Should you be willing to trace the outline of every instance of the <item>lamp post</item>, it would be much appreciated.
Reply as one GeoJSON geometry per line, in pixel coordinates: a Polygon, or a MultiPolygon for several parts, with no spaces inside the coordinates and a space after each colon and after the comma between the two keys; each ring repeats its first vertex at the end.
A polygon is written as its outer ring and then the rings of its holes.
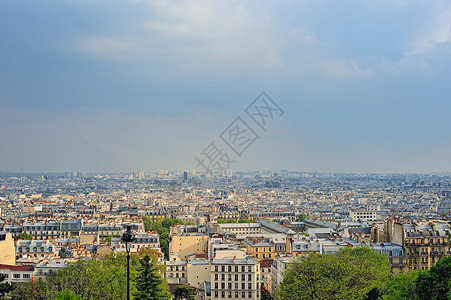
{"type": "Polygon", "coordinates": [[[126,232],[124,232],[122,236],[122,240],[125,244],[127,255],[127,300],[130,300],[130,251],[131,245],[132,243],[135,239],[134,235],[131,230],[131,225],[127,225],[127,228],[126,232]]]}

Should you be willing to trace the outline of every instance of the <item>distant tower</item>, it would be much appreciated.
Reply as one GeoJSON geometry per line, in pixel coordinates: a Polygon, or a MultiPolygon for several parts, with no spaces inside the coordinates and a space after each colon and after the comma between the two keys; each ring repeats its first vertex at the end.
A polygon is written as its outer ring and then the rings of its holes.
{"type": "Polygon", "coordinates": [[[183,174],[183,180],[186,181],[188,180],[188,171],[184,171],[183,174]]]}

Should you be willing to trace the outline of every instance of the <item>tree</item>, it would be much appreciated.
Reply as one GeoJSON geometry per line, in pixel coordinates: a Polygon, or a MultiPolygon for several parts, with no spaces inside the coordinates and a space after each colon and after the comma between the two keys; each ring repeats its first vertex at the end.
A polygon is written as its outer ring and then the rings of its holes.
{"type": "MultiPolygon", "coordinates": [[[[18,285],[16,290],[11,295],[11,299],[20,300],[33,298],[36,300],[52,300],[56,299],[57,294],[69,290],[75,294],[87,299],[100,299],[105,300],[122,299],[126,298],[126,253],[112,253],[99,260],[80,260],[71,264],[64,268],[46,275],[42,280],[38,280],[33,283],[25,283],[18,285]]],[[[132,253],[130,263],[130,288],[132,293],[136,292],[135,281],[139,264],[139,258],[138,254],[132,253]]]]}
{"type": "Polygon", "coordinates": [[[56,294],[56,300],[83,300],[85,299],[81,296],[75,294],[75,293],[67,289],[63,291],[56,294]]]}
{"type": "Polygon", "coordinates": [[[192,295],[193,289],[193,287],[185,285],[181,285],[176,288],[174,292],[174,299],[177,300],[190,300],[194,299],[194,296],[192,295]]]}
{"type": "Polygon", "coordinates": [[[284,277],[282,282],[276,290],[275,295],[276,299],[290,300],[311,299],[365,299],[372,294],[380,293],[372,289],[382,289],[384,282],[391,277],[391,269],[385,256],[381,254],[373,252],[369,247],[360,246],[358,247],[345,247],[335,254],[330,255],[312,254],[301,258],[290,265],[283,275],[284,277]]]}
{"type": "Polygon", "coordinates": [[[386,293],[383,297],[384,300],[389,300],[406,299],[417,300],[419,299],[415,291],[415,281],[418,277],[418,271],[411,270],[405,273],[401,273],[396,276],[391,280],[387,281],[386,285],[387,287],[386,293]]]}
{"type": "Polygon", "coordinates": [[[243,219],[239,219],[238,223],[253,223],[254,221],[250,219],[241,218],[243,219]]]}
{"type": "Polygon", "coordinates": [[[3,283],[3,282],[6,278],[6,275],[0,273],[0,297],[2,300],[4,296],[9,293],[15,289],[15,287],[8,283],[7,282],[3,283]]]}
{"type": "Polygon", "coordinates": [[[418,277],[415,282],[415,289],[419,299],[421,300],[425,299],[432,300],[442,300],[449,299],[448,296],[451,292],[450,288],[451,276],[451,257],[449,256],[443,258],[439,261],[427,271],[420,270],[418,277]]]}
{"type": "Polygon", "coordinates": [[[151,220],[148,216],[143,216],[142,219],[145,230],[147,231],[151,230],[152,225],[152,221],[151,220]]]}
{"type": "Polygon", "coordinates": [[[306,219],[307,215],[303,213],[301,213],[301,214],[297,216],[296,221],[298,222],[302,222],[306,219]]]}
{"type": "Polygon", "coordinates": [[[141,265],[138,276],[136,280],[137,291],[134,295],[137,300],[151,299],[160,300],[167,299],[171,299],[171,296],[168,290],[167,284],[162,277],[161,272],[161,268],[158,263],[157,257],[153,255],[150,256],[146,255],[141,259],[141,265]]]}
{"type": "Polygon", "coordinates": [[[24,240],[30,240],[34,237],[32,235],[25,233],[27,232],[23,232],[21,233],[15,237],[15,240],[23,239],[24,240]]]}

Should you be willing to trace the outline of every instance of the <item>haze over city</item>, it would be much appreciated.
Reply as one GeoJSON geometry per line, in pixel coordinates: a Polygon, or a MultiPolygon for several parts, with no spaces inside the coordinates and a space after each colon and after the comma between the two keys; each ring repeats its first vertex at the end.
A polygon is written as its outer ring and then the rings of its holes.
{"type": "Polygon", "coordinates": [[[60,172],[76,170],[91,172],[126,172],[134,170],[177,169],[198,170],[195,157],[238,116],[245,116],[245,109],[263,90],[283,109],[284,114],[275,120],[231,167],[235,170],[256,170],[281,169],[315,172],[451,172],[451,84],[451,3],[447,1],[276,1],[68,1],[8,1],[0,1],[0,172],[60,172]]]}

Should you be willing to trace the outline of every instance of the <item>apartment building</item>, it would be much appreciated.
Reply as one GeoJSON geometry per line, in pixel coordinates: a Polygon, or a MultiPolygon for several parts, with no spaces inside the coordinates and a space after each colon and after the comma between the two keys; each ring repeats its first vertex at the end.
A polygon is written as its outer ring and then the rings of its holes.
{"type": "Polygon", "coordinates": [[[260,261],[263,259],[271,259],[275,258],[276,255],[275,250],[275,245],[267,239],[266,239],[259,237],[249,237],[243,240],[245,248],[246,246],[247,253],[248,255],[252,255],[260,261]]]}
{"type": "Polygon", "coordinates": [[[423,269],[429,269],[443,257],[451,255],[450,243],[450,239],[449,237],[451,232],[450,228],[447,224],[441,223],[443,224],[404,224],[404,246],[406,250],[407,262],[407,267],[414,270],[423,269]]]}
{"type": "Polygon", "coordinates": [[[34,239],[39,239],[41,240],[58,238],[60,236],[61,224],[53,220],[47,220],[49,221],[39,222],[35,223],[29,222],[23,224],[23,232],[32,235],[34,239]]]}
{"type": "Polygon", "coordinates": [[[258,260],[250,256],[245,256],[245,253],[241,251],[226,251],[218,251],[216,258],[212,260],[211,269],[211,299],[251,299],[255,300],[260,299],[260,283],[261,278],[260,269],[260,264],[258,260]]]}
{"type": "Polygon", "coordinates": [[[56,246],[48,240],[18,240],[16,246],[16,251],[17,259],[24,258],[24,257],[29,258],[42,258],[56,255],[57,251],[56,246]]]}

